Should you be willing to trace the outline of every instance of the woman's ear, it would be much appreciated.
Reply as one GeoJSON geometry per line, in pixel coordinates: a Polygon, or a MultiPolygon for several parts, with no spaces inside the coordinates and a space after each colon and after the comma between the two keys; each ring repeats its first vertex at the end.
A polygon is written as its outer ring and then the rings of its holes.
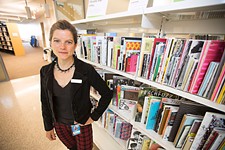
{"type": "Polygon", "coordinates": [[[74,47],[74,51],[76,51],[77,45],[78,44],[74,44],[75,46],[74,47]]]}

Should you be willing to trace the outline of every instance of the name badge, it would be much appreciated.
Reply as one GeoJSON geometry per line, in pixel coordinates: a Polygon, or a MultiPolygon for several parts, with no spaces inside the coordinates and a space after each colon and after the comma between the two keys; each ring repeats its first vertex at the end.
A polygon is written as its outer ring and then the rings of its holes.
{"type": "Polygon", "coordinates": [[[76,125],[71,125],[72,135],[75,136],[79,134],[80,134],[80,127],[77,123],[76,125]]]}
{"type": "Polygon", "coordinates": [[[82,80],[80,79],[71,79],[71,83],[82,83],[82,80]]]}

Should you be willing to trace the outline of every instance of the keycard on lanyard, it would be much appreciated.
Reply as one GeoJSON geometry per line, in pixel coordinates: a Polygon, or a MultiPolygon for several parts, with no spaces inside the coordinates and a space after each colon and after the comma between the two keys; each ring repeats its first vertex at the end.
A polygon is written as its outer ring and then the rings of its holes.
{"type": "Polygon", "coordinates": [[[72,135],[75,136],[79,134],[80,134],[80,126],[77,124],[73,125],[71,125],[72,135]]]}

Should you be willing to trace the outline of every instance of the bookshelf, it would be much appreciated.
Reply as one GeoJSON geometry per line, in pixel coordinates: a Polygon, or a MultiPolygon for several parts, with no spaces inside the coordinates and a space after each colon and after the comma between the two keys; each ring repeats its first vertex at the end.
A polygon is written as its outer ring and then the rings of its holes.
{"type": "Polygon", "coordinates": [[[132,28],[138,28],[138,30],[134,30],[140,32],[139,29],[142,29],[141,32],[144,31],[145,32],[150,30],[147,29],[152,29],[149,31],[155,33],[159,32],[160,27],[163,17],[167,18],[166,25],[163,24],[165,33],[170,34],[192,34],[197,33],[197,34],[201,33],[212,34],[224,34],[225,32],[223,25],[225,22],[225,18],[216,18],[198,17],[194,19],[189,19],[184,21],[179,19],[177,19],[177,15],[189,15],[194,14],[197,12],[204,13],[205,11],[205,16],[211,12],[218,10],[224,10],[225,4],[225,0],[200,0],[196,1],[192,0],[190,1],[184,1],[173,3],[169,5],[156,6],[144,8],[145,9],[120,12],[112,14],[107,14],[103,16],[73,21],[70,22],[78,28],[78,29],[82,29],[95,28],[100,32],[111,31],[115,28],[114,32],[118,30],[119,32],[121,27],[123,30],[132,31],[132,28]]]}
{"type": "Polygon", "coordinates": [[[7,53],[13,54],[17,56],[21,56],[25,55],[25,51],[23,45],[22,46],[22,41],[20,37],[18,29],[17,24],[13,23],[6,23],[0,22],[0,50],[7,53]]]}
{"type": "Polygon", "coordinates": [[[114,73],[119,74],[128,78],[139,81],[143,83],[145,83],[154,87],[158,87],[156,88],[161,89],[182,97],[207,106],[219,110],[223,112],[225,112],[225,105],[218,104],[207,99],[187,92],[176,89],[166,85],[163,85],[159,83],[155,82],[139,77],[126,73],[125,72],[114,69],[107,66],[103,66],[99,64],[95,63],[85,59],[80,58],[80,59],[93,65],[98,67],[99,68],[103,68],[101,69],[107,70],[114,73]]]}
{"type": "Polygon", "coordinates": [[[111,150],[121,150],[125,149],[117,142],[119,141],[117,141],[104,129],[96,122],[92,124],[93,130],[93,136],[94,142],[99,149],[102,150],[106,150],[104,149],[111,150]]]}
{"type": "MultiPolygon", "coordinates": [[[[146,7],[148,8],[140,10],[135,10],[131,12],[127,11],[113,14],[108,14],[104,16],[93,18],[79,20],[70,22],[74,25],[79,29],[83,29],[96,28],[99,33],[102,32],[112,31],[114,28],[114,32],[121,29],[127,28],[128,29],[122,32],[133,31],[129,29],[133,28],[144,29],[140,31],[143,33],[151,29],[151,33],[156,34],[162,32],[167,34],[180,34],[178,35],[187,34],[187,35],[194,34],[206,34],[225,35],[225,29],[223,25],[225,24],[225,17],[218,17],[212,18],[203,15],[217,10],[221,10],[224,14],[225,0],[192,0],[190,1],[183,1],[170,4],[172,5],[146,7]],[[197,16],[195,15],[202,12],[203,16],[197,16]],[[183,18],[183,16],[193,16],[189,18],[183,18]],[[122,22],[126,22],[128,19],[127,23],[120,23],[122,22]],[[181,17],[177,17],[178,14],[181,17]]],[[[211,101],[205,98],[195,95],[155,82],[142,78],[137,76],[137,74],[133,75],[99,64],[89,61],[85,59],[81,59],[84,61],[99,68],[124,76],[131,79],[136,80],[141,82],[166,91],[212,108],[225,112],[225,105],[218,104],[211,101]]],[[[137,123],[133,121],[127,117],[128,115],[122,112],[116,108],[110,105],[109,109],[110,109],[124,119],[124,120],[129,122],[135,127],[139,130],[144,133],[159,144],[166,149],[176,149],[172,143],[163,140],[158,134],[153,131],[146,130],[144,126],[137,123]]],[[[98,97],[95,96],[97,100],[98,97]]]]}
{"type": "Polygon", "coordinates": [[[7,52],[13,54],[14,54],[14,48],[13,50],[12,42],[9,35],[8,29],[5,23],[1,22],[0,25],[0,47],[1,51],[7,52]]]}
{"type": "MultiPolygon", "coordinates": [[[[170,142],[163,140],[162,137],[155,132],[151,130],[146,130],[144,125],[140,124],[141,123],[134,122],[132,118],[129,118],[130,114],[129,112],[124,112],[124,111],[117,108],[116,106],[110,105],[109,108],[111,110],[116,114],[126,121],[131,123],[133,126],[134,127],[146,135],[151,139],[155,141],[157,141],[158,144],[167,149],[167,148],[173,150],[179,150],[178,148],[174,148],[174,145],[170,142]]],[[[126,149],[125,147],[126,143],[125,142],[121,142],[121,140],[117,140],[112,134],[108,132],[109,135],[117,141],[117,145],[118,145],[124,149],[126,149]]],[[[98,100],[100,98],[95,94],[91,93],[91,96],[98,100]]],[[[99,126],[97,127],[101,128],[103,127],[99,126]]],[[[102,129],[105,130],[107,129],[102,129]]],[[[95,124],[97,124],[96,122],[95,124]]]]}

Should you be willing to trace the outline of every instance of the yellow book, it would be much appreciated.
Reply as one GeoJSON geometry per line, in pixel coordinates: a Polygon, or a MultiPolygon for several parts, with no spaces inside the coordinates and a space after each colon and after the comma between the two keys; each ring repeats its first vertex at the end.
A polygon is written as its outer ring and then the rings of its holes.
{"type": "Polygon", "coordinates": [[[224,139],[218,149],[219,150],[224,150],[225,148],[225,141],[224,139]]]}
{"type": "Polygon", "coordinates": [[[224,84],[221,90],[216,102],[220,104],[222,102],[225,92],[225,84],[224,84]]]}

